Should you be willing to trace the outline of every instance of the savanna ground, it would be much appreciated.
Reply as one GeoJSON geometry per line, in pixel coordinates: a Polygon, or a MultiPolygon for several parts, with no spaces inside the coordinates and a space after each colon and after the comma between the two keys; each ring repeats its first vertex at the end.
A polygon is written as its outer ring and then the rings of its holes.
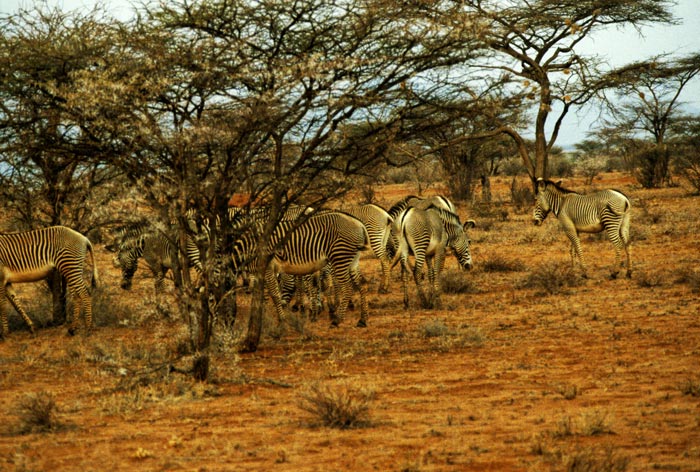
{"type": "MultiPolygon", "coordinates": [[[[633,197],[633,279],[608,279],[614,253],[609,242],[597,236],[583,236],[583,249],[590,266],[587,280],[569,272],[569,244],[551,215],[542,228],[531,225],[531,204],[520,210],[511,202],[508,178],[493,179],[494,206],[458,204],[461,218],[474,218],[479,225],[471,233],[474,269],[467,273],[457,272],[454,257],[448,260],[441,308],[420,309],[413,288],[410,309],[403,310],[401,285],[394,271],[390,295],[378,295],[379,263],[368,253],[362,261],[370,306],[369,328],[355,329],[357,311],[351,311],[339,329],[330,329],[326,318],[313,324],[294,317],[296,326],[278,330],[268,321],[258,353],[237,355],[230,338],[219,333],[213,347],[210,382],[198,383],[166,366],[186,368],[191,359],[179,356],[188,332],[181,321],[164,319],[154,308],[152,279],[141,269],[132,292],[121,291],[109,252],[96,245],[102,286],[95,295],[97,329],[91,337],[66,337],[65,327],[43,327],[33,338],[15,316],[9,337],[0,346],[0,470],[169,470],[390,471],[700,470],[700,199],[682,187],[645,191],[621,174],[607,174],[593,182],[595,187],[617,187],[633,197]],[[326,400],[333,406],[356,408],[347,429],[324,427],[321,416],[308,411],[326,400]]],[[[38,286],[17,287],[31,315],[40,322],[50,309],[50,299],[38,286]]],[[[406,185],[377,188],[377,202],[385,206],[416,189],[406,185]]],[[[564,185],[583,191],[582,181],[568,180],[564,185]]]]}

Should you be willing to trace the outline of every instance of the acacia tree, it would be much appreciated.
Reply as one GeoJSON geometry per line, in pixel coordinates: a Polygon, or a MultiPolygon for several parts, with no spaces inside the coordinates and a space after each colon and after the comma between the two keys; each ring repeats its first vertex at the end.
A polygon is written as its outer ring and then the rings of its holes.
{"type": "MultiPolygon", "coordinates": [[[[495,131],[507,133],[515,140],[531,179],[548,176],[548,156],[557,139],[561,124],[571,109],[588,103],[605,84],[600,81],[600,62],[596,56],[586,57],[579,52],[581,41],[606,27],[628,25],[637,28],[656,23],[669,23],[673,21],[670,11],[671,1],[646,0],[634,2],[623,0],[542,0],[532,1],[469,0],[449,2],[463,5],[462,15],[451,14],[451,21],[471,24],[474,33],[491,52],[490,56],[477,58],[468,64],[475,70],[481,70],[512,82],[514,97],[520,97],[524,106],[534,108],[534,156],[528,152],[521,130],[503,122],[495,131]]],[[[441,2],[429,8],[438,13],[441,2]]]]}
{"type": "Polygon", "coordinates": [[[666,141],[667,135],[675,121],[682,119],[681,106],[681,95],[684,89],[700,72],[700,54],[696,53],[684,57],[667,59],[661,55],[646,61],[634,63],[607,75],[604,79],[613,90],[617,99],[608,107],[612,116],[607,125],[623,135],[633,138],[652,137],[651,145],[636,152],[636,175],[640,183],[645,187],[657,187],[671,182],[671,169],[670,165],[671,153],[666,141]]]}
{"type": "MultiPolygon", "coordinates": [[[[68,225],[84,233],[105,223],[107,215],[96,210],[104,207],[110,193],[104,190],[119,174],[103,165],[107,154],[103,146],[92,143],[85,133],[80,120],[64,98],[75,86],[77,73],[93,68],[111,49],[113,30],[100,11],[96,9],[84,14],[69,14],[42,6],[0,18],[0,159],[0,196],[17,229],[30,229],[51,225],[68,225]]],[[[65,287],[57,271],[50,281],[54,294],[54,322],[65,320],[65,287]]]]}
{"type": "MultiPolygon", "coordinates": [[[[435,30],[428,21],[386,0],[326,0],[233,2],[215,0],[202,2],[172,2],[142,11],[137,21],[125,28],[119,47],[123,53],[85,75],[69,101],[83,112],[95,141],[115,143],[125,151],[111,163],[144,189],[142,194],[165,222],[175,222],[179,229],[179,244],[182,249],[190,227],[185,217],[189,209],[212,222],[223,213],[230,196],[239,191],[250,195],[250,200],[268,203],[271,215],[258,238],[258,281],[272,256],[266,244],[286,207],[299,202],[316,206],[351,189],[353,176],[368,174],[382,159],[391,142],[408,133],[405,116],[417,105],[410,89],[417,76],[464,62],[473,53],[467,33],[435,30]]],[[[193,347],[205,357],[212,331],[209,309],[221,273],[210,266],[226,259],[226,238],[218,238],[216,224],[209,224],[208,240],[199,247],[206,269],[197,287],[183,273],[182,311],[190,322],[193,347]]],[[[238,322],[246,323],[242,351],[256,351],[260,339],[265,290],[261,282],[254,288],[250,316],[238,322]]],[[[197,376],[206,377],[206,360],[197,376]]]]}

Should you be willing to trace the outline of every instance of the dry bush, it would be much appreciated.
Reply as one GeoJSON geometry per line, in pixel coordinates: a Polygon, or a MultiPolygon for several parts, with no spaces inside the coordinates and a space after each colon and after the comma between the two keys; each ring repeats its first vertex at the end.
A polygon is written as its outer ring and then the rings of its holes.
{"type": "Polygon", "coordinates": [[[684,284],[688,285],[693,293],[700,293],[700,270],[693,268],[686,267],[679,269],[676,273],[676,277],[675,282],[679,284],[684,284]]]}
{"type": "Polygon", "coordinates": [[[518,288],[533,288],[538,290],[538,294],[550,295],[563,294],[567,293],[567,288],[580,286],[584,283],[584,279],[573,270],[570,263],[558,262],[548,262],[538,266],[519,282],[518,288]]]}
{"type": "Polygon", "coordinates": [[[524,271],[526,267],[522,261],[518,260],[507,259],[500,255],[495,255],[484,260],[480,265],[480,266],[484,272],[517,272],[524,271]]]}
{"type": "Polygon", "coordinates": [[[588,436],[595,436],[605,434],[612,434],[613,432],[609,422],[607,413],[599,410],[596,410],[584,413],[582,417],[581,434],[588,436]]]}
{"type": "Polygon", "coordinates": [[[346,385],[336,387],[322,386],[318,384],[310,385],[301,395],[299,406],[302,410],[312,415],[312,426],[324,426],[332,428],[345,429],[366,427],[370,426],[369,413],[369,405],[375,396],[373,391],[362,388],[356,388],[346,385]]]}
{"type": "Polygon", "coordinates": [[[531,183],[527,183],[520,185],[515,178],[511,181],[510,190],[511,200],[517,212],[524,213],[533,208],[535,198],[531,183]]]}
{"type": "Polygon", "coordinates": [[[443,293],[450,294],[471,294],[480,293],[480,290],[478,289],[467,271],[455,269],[448,269],[441,274],[440,279],[440,286],[443,293]]]}
{"type": "Polygon", "coordinates": [[[421,328],[421,336],[425,338],[429,338],[446,336],[452,333],[449,327],[441,320],[434,320],[424,324],[421,328]]]}
{"type": "Polygon", "coordinates": [[[678,387],[682,394],[691,396],[696,397],[700,397],[700,380],[688,379],[678,387]]]}
{"type": "Polygon", "coordinates": [[[581,450],[577,450],[573,455],[564,458],[565,470],[569,472],[624,472],[628,467],[630,461],[628,457],[617,455],[611,446],[602,451],[591,448],[586,448],[581,450]]]}
{"type": "Polygon", "coordinates": [[[19,418],[19,422],[13,432],[16,434],[24,434],[54,432],[63,429],[64,425],[58,421],[57,414],[57,409],[54,397],[51,393],[42,390],[41,392],[25,395],[18,403],[16,407],[16,413],[19,418]]]}
{"type": "Polygon", "coordinates": [[[663,275],[659,272],[639,272],[635,277],[636,284],[641,288],[650,288],[659,287],[663,285],[664,279],[663,275]]]}

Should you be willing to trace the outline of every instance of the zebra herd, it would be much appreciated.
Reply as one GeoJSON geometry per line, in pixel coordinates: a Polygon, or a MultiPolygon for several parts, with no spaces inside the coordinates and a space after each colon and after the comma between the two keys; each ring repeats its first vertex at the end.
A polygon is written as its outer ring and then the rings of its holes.
{"type": "MultiPolygon", "coordinates": [[[[213,224],[228,225],[239,230],[230,248],[230,266],[237,278],[256,271],[259,251],[270,255],[263,283],[274,304],[278,320],[285,319],[288,301],[294,291],[308,292],[313,280],[320,280],[332,288],[334,303],[329,303],[331,326],[342,323],[353,291],[360,295],[360,317],[356,326],[367,327],[368,309],[360,271],[360,254],[371,249],[381,264],[380,294],[388,291],[390,269],[400,263],[404,306],[409,307],[408,279],[412,273],[421,304],[426,308],[439,305],[440,292],[439,282],[448,248],[452,250],[461,268],[468,269],[472,266],[468,230],[475,226],[474,220],[460,221],[453,203],[444,196],[427,197],[407,196],[387,210],[373,204],[357,206],[344,210],[316,210],[304,207],[290,209],[275,226],[267,247],[258,247],[260,231],[269,218],[266,210],[245,211],[231,207],[226,218],[219,219],[213,224]],[[427,268],[428,288],[424,284],[423,268],[427,268]],[[408,259],[412,256],[414,260],[412,268],[408,259]]],[[[10,305],[20,313],[33,333],[33,324],[18,302],[11,284],[43,280],[56,270],[66,279],[69,295],[75,300],[73,321],[69,330],[71,334],[78,328],[79,313],[83,312],[86,332],[92,328],[92,306],[84,270],[88,253],[93,258],[92,287],[97,284],[97,271],[91,242],[82,235],[68,228],[59,226],[19,233],[0,234],[0,341],[8,335],[7,311],[10,305]]],[[[611,276],[617,276],[621,250],[626,252],[627,277],[631,276],[629,224],[631,207],[629,199],[619,191],[609,189],[585,196],[563,188],[559,183],[538,179],[533,220],[539,226],[551,211],[571,242],[572,265],[578,261],[585,276],[586,267],[581,252],[579,232],[604,232],[615,248],[616,264],[611,276]]],[[[172,271],[175,284],[180,285],[179,252],[175,237],[143,221],[118,228],[108,249],[114,252],[114,263],[122,272],[122,288],[129,289],[139,259],[143,259],[154,275],[156,296],[162,292],[166,272],[172,271]]],[[[188,235],[186,246],[188,264],[201,274],[203,270],[196,241],[197,234],[188,235]]],[[[205,233],[211,230],[208,224],[200,225],[200,231],[205,233]]]]}

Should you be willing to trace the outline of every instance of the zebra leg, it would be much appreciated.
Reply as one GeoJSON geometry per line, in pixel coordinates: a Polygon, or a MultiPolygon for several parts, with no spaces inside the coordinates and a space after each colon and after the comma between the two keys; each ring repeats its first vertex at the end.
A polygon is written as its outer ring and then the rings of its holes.
{"type": "Polygon", "coordinates": [[[360,319],[358,320],[357,327],[367,327],[368,309],[368,303],[367,303],[365,291],[362,285],[362,278],[359,269],[359,254],[358,254],[350,270],[351,281],[354,289],[359,292],[361,307],[360,319]]]}
{"type": "MultiPolygon", "coordinates": [[[[11,304],[15,309],[23,318],[27,324],[32,334],[35,334],[34,324],[25,311],[20,305],[13,288],[10,284],[7,284],[4,289],[5,293],[5,297],[11,304]]],[[[7,320],[6,310],[3,309],[3,333],[5,334],[9,332],[9,328],[7,320]]]]}
{"type": "Polygon", "coordinates": [[[8,312],[11,303],[7,295],[6,288],[4,284],[0,284],[0,340],[4,340],[9,334],[8,312]]]}
{"type": "Polygon", "coordinates": [[[576,260],[578,260],[582,273],[582,277],[587,278],[587,269],[583,258],[581,244],[578,234],[575,229],[571,231],[566,230],[567,235],[570,239],[571,245],[572,269],[575,269],[576,264],[576,260]]]}
{"type": "Polygon", "coordinates": [[[378,291],[378,293],[383,294],[389,293],[390,269],[390,262],[385,255],[379,259],[380,260],[382,277],[378,291]]]}
{"type": "Polygon", "coordinates": [[[402,258],[401,263],[401,274],[402,284],[404,299],[404,308],[407,309],[409,308],[408,284],[409,271],[407,262],[402,258]]]}
{"type": "Polygon", "coordinates": [[[423,280],[424,276],[423,271],[423,265],[424,265],[426,256],[424,251],[416,251],[415,256],[415,260],[413,270],[413,275],[422,307],[425,308],[430,308],[430,302],[426,296],[425,291],[423,287],[423,280]]]}
{"type": "Polygon", "coordinates": [[[624,265],[621,258],[621,253],[622,249],[628,250],[620,237],[620,228],[619,224],[611,224],[605,228],[606,234],[614,248],[615,254],[615,260],[611,274],[611,279],[616,279],[619,273],[619,269],[624,265]]]}
{"type": "Polygon", "coordinates": [[[165,274],[166,270],[164,267],[160,267],[152,270],[155,278],[154,285],[155,294],[156,308],[159,313],[167,318],[171,317],[168,311],[161,303],[162,296],[165,290],[165,274]]]}
{"type": "Polygon", "coordinates": [[[285,304],[282,299],[280,289],[275,272],[268,267],[265,274],[265,285],[275,306],[278,324],[285,320],[285,304]]]}
{"type": "Polygon", "coordinates": [[[626,255],[627,263],[627,272],[626,277],[630,279],[632,274],[631,261],[631,243],[629,234],[630,218],[630,210],[624,213],[620,226],[619,231],[620,237],[622,241],[626,255]]]}
{"type": "Polygon", "coordinates": [[[439,308],[441,304],[441,294],[440,275],[443,271],[445,259],[445,250],[441,250],[433,257],[432,266],[432,276],[433,298],[433,307],[439,308]]]}
{"type": "Polygon", "coordinates": [[[348,302],[351,296],[353,282],[349,271],[346,270],[341,273],[336,275],[335,279],[337,283],[338,290],[340,295],[340,299],[338,303],[337,311],[331,322],[331,327],[337,327],[344,320],[347,309],[348,302]]]}

